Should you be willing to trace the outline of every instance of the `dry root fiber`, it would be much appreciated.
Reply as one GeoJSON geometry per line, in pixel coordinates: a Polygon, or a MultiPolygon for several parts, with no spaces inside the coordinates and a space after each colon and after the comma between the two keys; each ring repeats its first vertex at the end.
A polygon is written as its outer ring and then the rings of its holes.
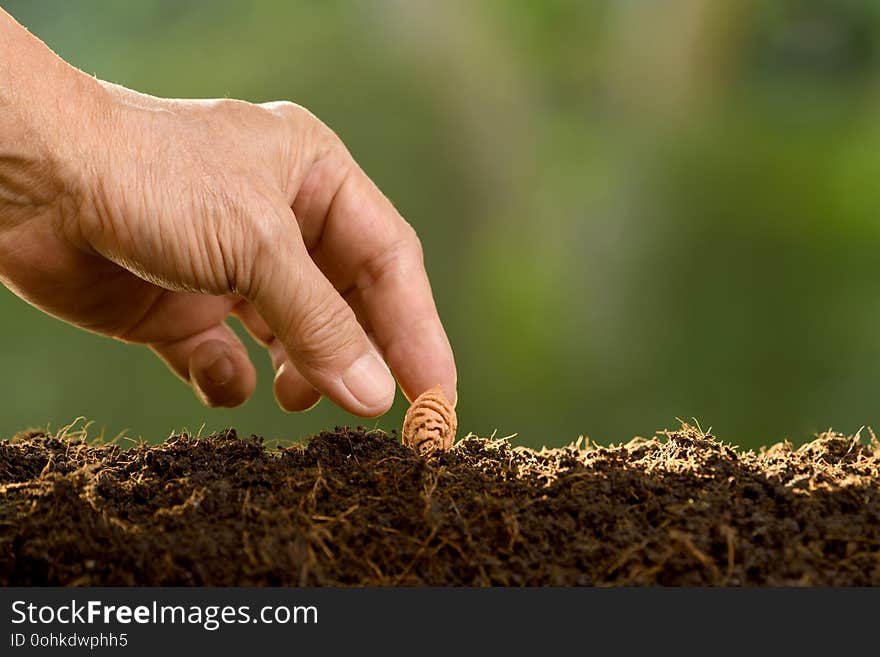
{"type": "Polygon", "coordinates": [[[204,439],[181,434],[160,445],[142,445],[123,450],[114,445],[93,446],[77,438],[29,434],[0,444],[0,585],[705,585],[880,585],[880,444],[828,432],[797,450],[786,443],[755,453],[738,451],[689,426],[678,430],[612,447],[577,446],[540,451],[512,447],[505,441],[466,437],[450,449],[422,456],[384,432],[342,428],[313,437],[305,446],[268,450],[258,437],[240,438],[231,430],[204,439]]]}

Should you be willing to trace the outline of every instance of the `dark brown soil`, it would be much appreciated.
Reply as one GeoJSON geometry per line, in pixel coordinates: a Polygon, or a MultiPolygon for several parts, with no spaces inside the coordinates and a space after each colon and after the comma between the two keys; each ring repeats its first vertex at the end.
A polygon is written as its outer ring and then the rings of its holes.
{"type": "Polygon", "coordinates": [[[258,437],[239,438],[233,430],[204,439],[180,434],[157,446],[91,446],[81,440],[28,432],[0,445],[0,585],[880,585],[880,443],[829,433],[796,450],[783,443],[757,453],[741,453],[686,425],[681,430],[615,447],[568,448],[539,452],[510,446],[507,442],[467,438],[449,452],[422,458],[384,432],[342,428],[313,437],[307,445],[269,450],[258,437]]]}

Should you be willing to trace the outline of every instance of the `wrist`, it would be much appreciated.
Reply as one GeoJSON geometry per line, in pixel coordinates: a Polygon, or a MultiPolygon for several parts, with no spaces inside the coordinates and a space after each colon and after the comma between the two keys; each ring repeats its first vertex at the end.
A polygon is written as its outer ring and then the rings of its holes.
{"type": "Polygon", "coordinates": [[[105,123],[101,117],[109,111],[109,99],[98,81],[65,63],[40,41],[0,9],[0,225],[20,221],[57,204],[61,205],[79,190],[91,163],[89,140],[98,127],[105,123]]]}

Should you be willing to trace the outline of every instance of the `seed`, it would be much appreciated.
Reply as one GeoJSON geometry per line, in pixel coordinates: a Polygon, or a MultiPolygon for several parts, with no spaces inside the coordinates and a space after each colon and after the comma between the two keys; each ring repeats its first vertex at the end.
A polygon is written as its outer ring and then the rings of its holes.
{"type": "Polygon", "coordinates": [[[407,412],[403,423],[402,436],[404,444],[412,447],[422,454],[437,450],[447,450],[451,448],[455,440],[455,435],[457,427],[457,416],[454,408],[444,395],[440,386],[436,386],[417,397],[407,412]]]}

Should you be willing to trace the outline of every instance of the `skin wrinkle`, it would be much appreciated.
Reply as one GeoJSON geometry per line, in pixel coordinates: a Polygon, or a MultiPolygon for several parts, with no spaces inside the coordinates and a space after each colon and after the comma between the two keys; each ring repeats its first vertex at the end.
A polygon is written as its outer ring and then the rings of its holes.
{"type": "MultiPolygon", "coordinates": [[[[237,272],[237,264],[242,259],[233,257],[232,251],[232,247],[227,248],[223,245],[228,241],[219,237],[220,228],[213,234],[214,238],[213,248],[219,253],[221,268],[225,276],[225,288],[230,292],[236,292],[235,283],[240,277],[237,272]]],[[[232,240],[233,246],[236,241],[232,240]]]]}
{"type": "MultiPolygon", "coordinates": [[[[243,211],[232,216],[233,223],[224,226],[228,240],[233,248],[232,254],[235,268],[234,274],[230,281],[230,290],[235,291],[248,298],[255,298],[256,290],[241,286],[257,279],[257,265],[262,259],[271,257],[272,252],[280,247],[273,233],[284,219],[272,219],[280,206],[276,200],[258,190],[253,193],[261,202],[255,202],[247,212],[243,211]],[[247,253],[244,247],[249,244],[251,253],[247,253]]],[[[223,220],[218,217],[218,225],[223,220]]]]}
{"type": "MultiPolygon", "coordinates": [[[[114,261],[121,266],[125,267],[123,260],[118,254],[114,254],[108,249],[103,249],[102,245],[123,242],[118,232],[126,228],[124,222],[116,223],[110,218],[119,212],[119,207],[111,209],[112,202],[110,191],[105,183],[99,179],[92,188],[91,201],[89,206],[90,212],[81,212],[80,217],[80,230],[86,243],[95,251],[114,261]]],[[[126,238],[131,239],[131,235],[127,233],[126,238]]]]}
{"type": "Polygon", "coordinates": [[[294,323],[290,330],[293,334],[313,336],[313,342],[308,349],[298,348],[295,355],[298,362],[313,369],[326,370],[326,365],[356,345],[355,336],[347,334],[341,337],[335,334],[334,328],[341,323],[339,315],[347,315],[352,310],[345,304],[335,302],[331,299],[321,298],[304,305],[307,310],[294,319],[294,323]],[[320,336],[319,341],[314,336],[320,336]]]}
{"type": "Polygon", "coordinates": [[[0,153],[0,194],[6,203],[22,207],[37,207],[50,204],[56,196],[55,190],[45,190],[47,176],[45,171],[42,175],[33,171],[40,168],[40,164],[33,160],[19,155],[0,153]]]}
{"type": "Polygon", "coordinates": [[[186,229],[190,236],[187,242],[196,254],[183,256],[191,263],[191,270],[189,275],[193,281],[203,281],[204,285],[199,291],[210,294],[227,293],[231,291],[231,285],[228,277],[218,234],[220,228],[218,216],[234,217],[236,210],[228,201],[228,197],[224,194],[220,203],[225,212],[212,211],[202,212],[208,218],[206,230],[199,231],[191,222],[185,222],[189,225],[186,229]]]}
{"type": "Polygon", "coordinates": [[[360,273],[354,286],[363,293],[367,292],[383,279],[393,276],[404,277],[409,273],[406,266],[406,260],[409,250],[406,246],[406,237],[401,237],[398,241],[390,243],[384,250],[365,260],[360,269],[360,273]]]}

